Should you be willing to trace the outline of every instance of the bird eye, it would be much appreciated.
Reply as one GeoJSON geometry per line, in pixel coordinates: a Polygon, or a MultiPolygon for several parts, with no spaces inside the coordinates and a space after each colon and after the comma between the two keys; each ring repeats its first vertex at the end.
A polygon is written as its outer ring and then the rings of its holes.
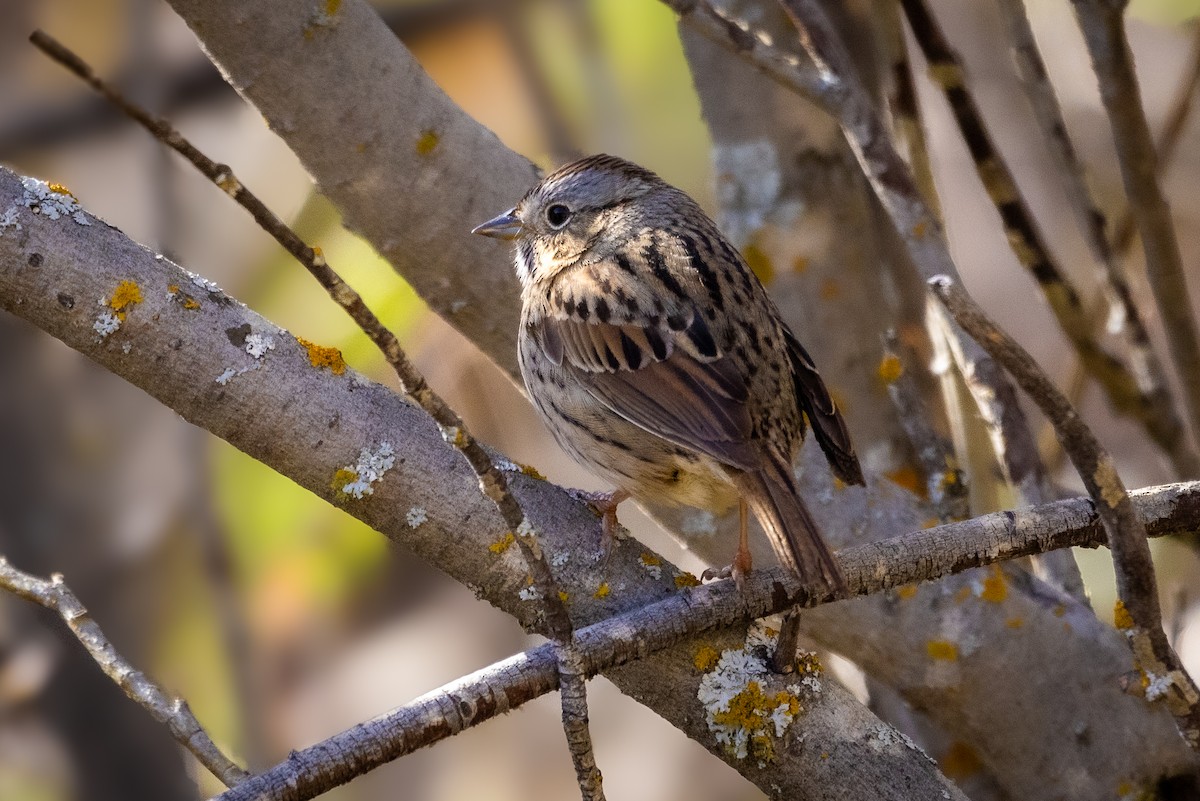
{"type": "Polygon", "coordinates": [[[560,204],[555,204],[548,207],[546,211],[546,218],[551,227],[558,229],[562,228],[568,221],[571,216],[571,211],[567,206],[560,204]]]}

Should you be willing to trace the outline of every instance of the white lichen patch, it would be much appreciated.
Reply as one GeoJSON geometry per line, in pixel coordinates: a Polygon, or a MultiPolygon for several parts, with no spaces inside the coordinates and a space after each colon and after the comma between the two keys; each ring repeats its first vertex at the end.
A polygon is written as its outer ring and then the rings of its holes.
{"type": "Polygon", "coordinates": [[[261,366],[261,362],[256,362],[248,366],[239,369],[230,367],[225,370],[219,375],[215,379],[217,383],[223,386],[228,384],[234,378],[256,370],[261,366]]]}
{"type": "Polygon", "coordinates": [[[518,596],[521,600],[529,601],[533,601],[541,599],[542,595],[541,591],[534,585],[529,585],[519,591],[518,596]]]}
{"type": "Polygon", "coordinates": [[[565,550],[556,552],[552,555],[549,561],[551,566],[557,568],[566,565],[570,559],[570,553],[565,550]]]}
{"type": "Polygon", "coordinates": [[[106,307],[99,314],[93,324],[93,329],[98,335],[100,339],[103,339],[120,329],[122,321],[114,311],[106,307]]]}
{"type": "Polygon", "coordinates": [[[363,448],[356,463],[345,467],[338,473],[352,477],[339,488],[341,492],[357,499],[373,494],[374,487],[395,464],[395,448],[390,442],[384,441],[374,450],[363,448]]]}
{"type": "Polygon", "coordinates": [[[867,743],[875,752],[884,752],[903,746],[918,753],[932,763],[936,764],[932,758],[906,734],[884,723],[880,723],[870,728],[867,733],[867,743]]]}
{"type": "Polygon", "coordinates": [[[245,340],[244,347],[245,351],[255,359],[260,359],[269,351],[275,349],[275,340],[269,335],[255,332],[247,335],[245,340]]]}
{"type": "Polygon", "coordinates": [[[184,272],[187,274],[191,283],[207,292],[214,293],[220,293],[221,289],[216,283],[204,277],[185,270],[184,272]]]}
{"type": "Polygon", "coordinates": [[[776,207],[783,185],[783,177],[778,150],[771,141],[763,140],[715,146],[713,150],[713,159],[717,183],[718,205],[722,210],[721,228],[732,241],[739,246],[745,245],[754,233],[762,228],[776,207]]]}
{"type": "Polygon", "coordinates": [[[406,522],[410,528],[415,529],[427,521],[428,517],[427,512],[423,507],[414,506],[409,509],[406,515],[406,522]]]}
{"type": "Polygon", "coordinates": [[[54,220],[68,217],[80,225],[91,225],[91,222],[74,197],[57,185],[52,185],[33,177],[22,177],[23,195],[22,204],[33,212],[54,220]]]}
{"type": "Polygon", "coordinates": [[[697,698],[704,707],[707,725],[717,741],[736,759],[745,759],[753,755],[762,768],[774,758],[776,743],[786,735],[792,723],[801,711],[799,699],[790,689],[773,693],[767,688],[772,674],[766,660],[775,646],[775,636],[757,623],[749,632],[743,647],[723,651],[715,667],[704,675],[697,692],[697,698]]]}
{"type": "Polygon", "coordinates": [[[0,216],[0,236],[3,236],[5,229],[12,228],[18,232],[22,227],[17,219],[18,211],[18,207],[14,204],[5,210],[4,214],[0,216]]]}
{"type": "Polygon", "coordinates": [[[1171,687],[1173,682],[1170,674],[1159,676],[1146,671],[1147,684],[1145,691],[1145,697],[1147,701],[1155,701],[1166,696],[1171,687]]]}

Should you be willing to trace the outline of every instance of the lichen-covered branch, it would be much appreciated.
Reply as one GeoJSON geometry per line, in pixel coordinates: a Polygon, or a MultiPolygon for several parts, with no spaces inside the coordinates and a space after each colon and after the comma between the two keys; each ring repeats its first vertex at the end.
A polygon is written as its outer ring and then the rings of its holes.
{"type": "MultiPolygon", "coordinates": [[[[262,797],[291,801],[311,798],[397,758],[510,711],[556,688],[554,645],[546,644],[509,658],[424,695],[410,703],[290,755],[288,759],[221,796],[221,801],[245,801],[262,797]]],[[[861,593],[878,592],[931,578],[932,574],[957,571],[1056,548],[1101,546],[1107,541],[1103,526],[1089,499],[1077,498],[1012,512],[1003,512],[908,534],[841,553],[852,588],[861,593]]],[[[760,571],[748,578],[745,596],[731,592],[729,586],[715,583],[580,630],[581,670],[591,676],[662,646],[668,639],[718,623],[727,616],[753,616],[782,607],[774,585],[789,578],[782,570],[760,571]]],[[[1137,490],[1132,496],[1140,519],[1152,536],[1167,536],[1194,525],[1200,513],[1200,481],[1137,490]]]]}
{"type": "MultiPolygon", "coordinates": [[[[68,194],[0,170],[0,308],[18,314],[162,401],[190,422],[208,430],[380,531],[464,584],[532,630],[547,631],[543,608],[529,588],[529,571],[496,507],[478,492],[477,477],[427,414],[395,393],[350,371],[337,351],[297,339],[242,306],[211,283],[151,253],[86,213],[68,194]]],[[[800,794],[817,787],[867,788],[873,775],[894,775],[934,796],[946,782],[922,756],[906,749],[872,749],[873,740],[848,741],[842,721],[875,719],[848,693],[822,693],[821,715],[805,721],[805,748],[789,750],[765,769],[725,742],[722,730],[710,726],[698,693],[707,672],[696,667],[696,649],[722,641],[730,648],[744,640],[744,627],[716,630],[701,642],[687,641],[605,674],[624,692],[634,696],[768,791],[773,785],[800,794]],[[812,755],[813,747],[841,755],[835,770],[812,755]]],[[[604,565],[592,560],[601,525],[591,509],[559,488],[525,474],[518,466],[498,460],[526,514],[539,530],[577,628],[660,600],[697,581],[633,540],[621,542],[604,565]]],[[[762,704],[747,722],[761,726],[762,704]]],[[[755,677],[738,673],[744,686],[755,677]]]]}
{"type": "Polygon", "coordinates": [[[1116,621],[1130,639],[1137,668],[1147,680],[1147,701],[1165,699],[1190,747],[1200,751],[1200,693],[1168,641],[1163,627],[1156,578],[1145,529],[1116,470],[1114,462],[1072,406],[1032,358],[1018,343],[996,326],[961,287],[947,276],[930,281],[934,292],[956,321],[994,356],[1008,370],[1051,421],[1065,450],[1090,494],[1106,530],[1108,543],[1113,555],[1119,599],[1116,621]]]}
{"type": "Polygon", "coordinates": [[[248,773],[220,751],[196,718],[185,701],[179,697],[172,698],[142,672],[134,667],[120,655],[84,606],[57,574],[47,580],[22,572],[0,557],[0,588],[57,613],[104,673],[116,683],[126,695],[168,728],[172,736],[227,787],[235,787],[249,777],[248,773]]]}

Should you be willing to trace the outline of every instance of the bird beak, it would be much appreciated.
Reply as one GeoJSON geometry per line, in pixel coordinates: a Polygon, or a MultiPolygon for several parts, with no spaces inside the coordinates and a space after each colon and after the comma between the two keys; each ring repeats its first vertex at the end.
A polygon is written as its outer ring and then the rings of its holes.
{"type": "Polygon", "coordinates": [[[472,233],[503,240],[514,240],[523,232],[523,225],[516,213],[515,207],[474,228],[472,233]]]}

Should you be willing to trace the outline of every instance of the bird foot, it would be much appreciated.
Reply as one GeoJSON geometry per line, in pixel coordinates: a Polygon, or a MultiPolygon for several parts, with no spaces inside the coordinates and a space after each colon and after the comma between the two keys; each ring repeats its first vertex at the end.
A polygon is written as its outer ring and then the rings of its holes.
{"type": "Polygon", "coordinates": [[[606,563],[615,547],[616,541],[621,534],[621,529],[617,516],[617,507],[631,496],[623,490],[616,490],[609,492],[593,492],[575,489],[569,491],[573,497],[586,503],[601,517],[602,526],[597,561],[602,564],[606,563]]]}
{"type": "Polygon", "coordinates": [[[708,568],[701,574],[702,581],[708,581],[720,579],[733,578],[739,590],[744,590],[745,582],[752,570],[752,560],[749,551],[738,550],[731,564],[720,569],[708,568]]]}

